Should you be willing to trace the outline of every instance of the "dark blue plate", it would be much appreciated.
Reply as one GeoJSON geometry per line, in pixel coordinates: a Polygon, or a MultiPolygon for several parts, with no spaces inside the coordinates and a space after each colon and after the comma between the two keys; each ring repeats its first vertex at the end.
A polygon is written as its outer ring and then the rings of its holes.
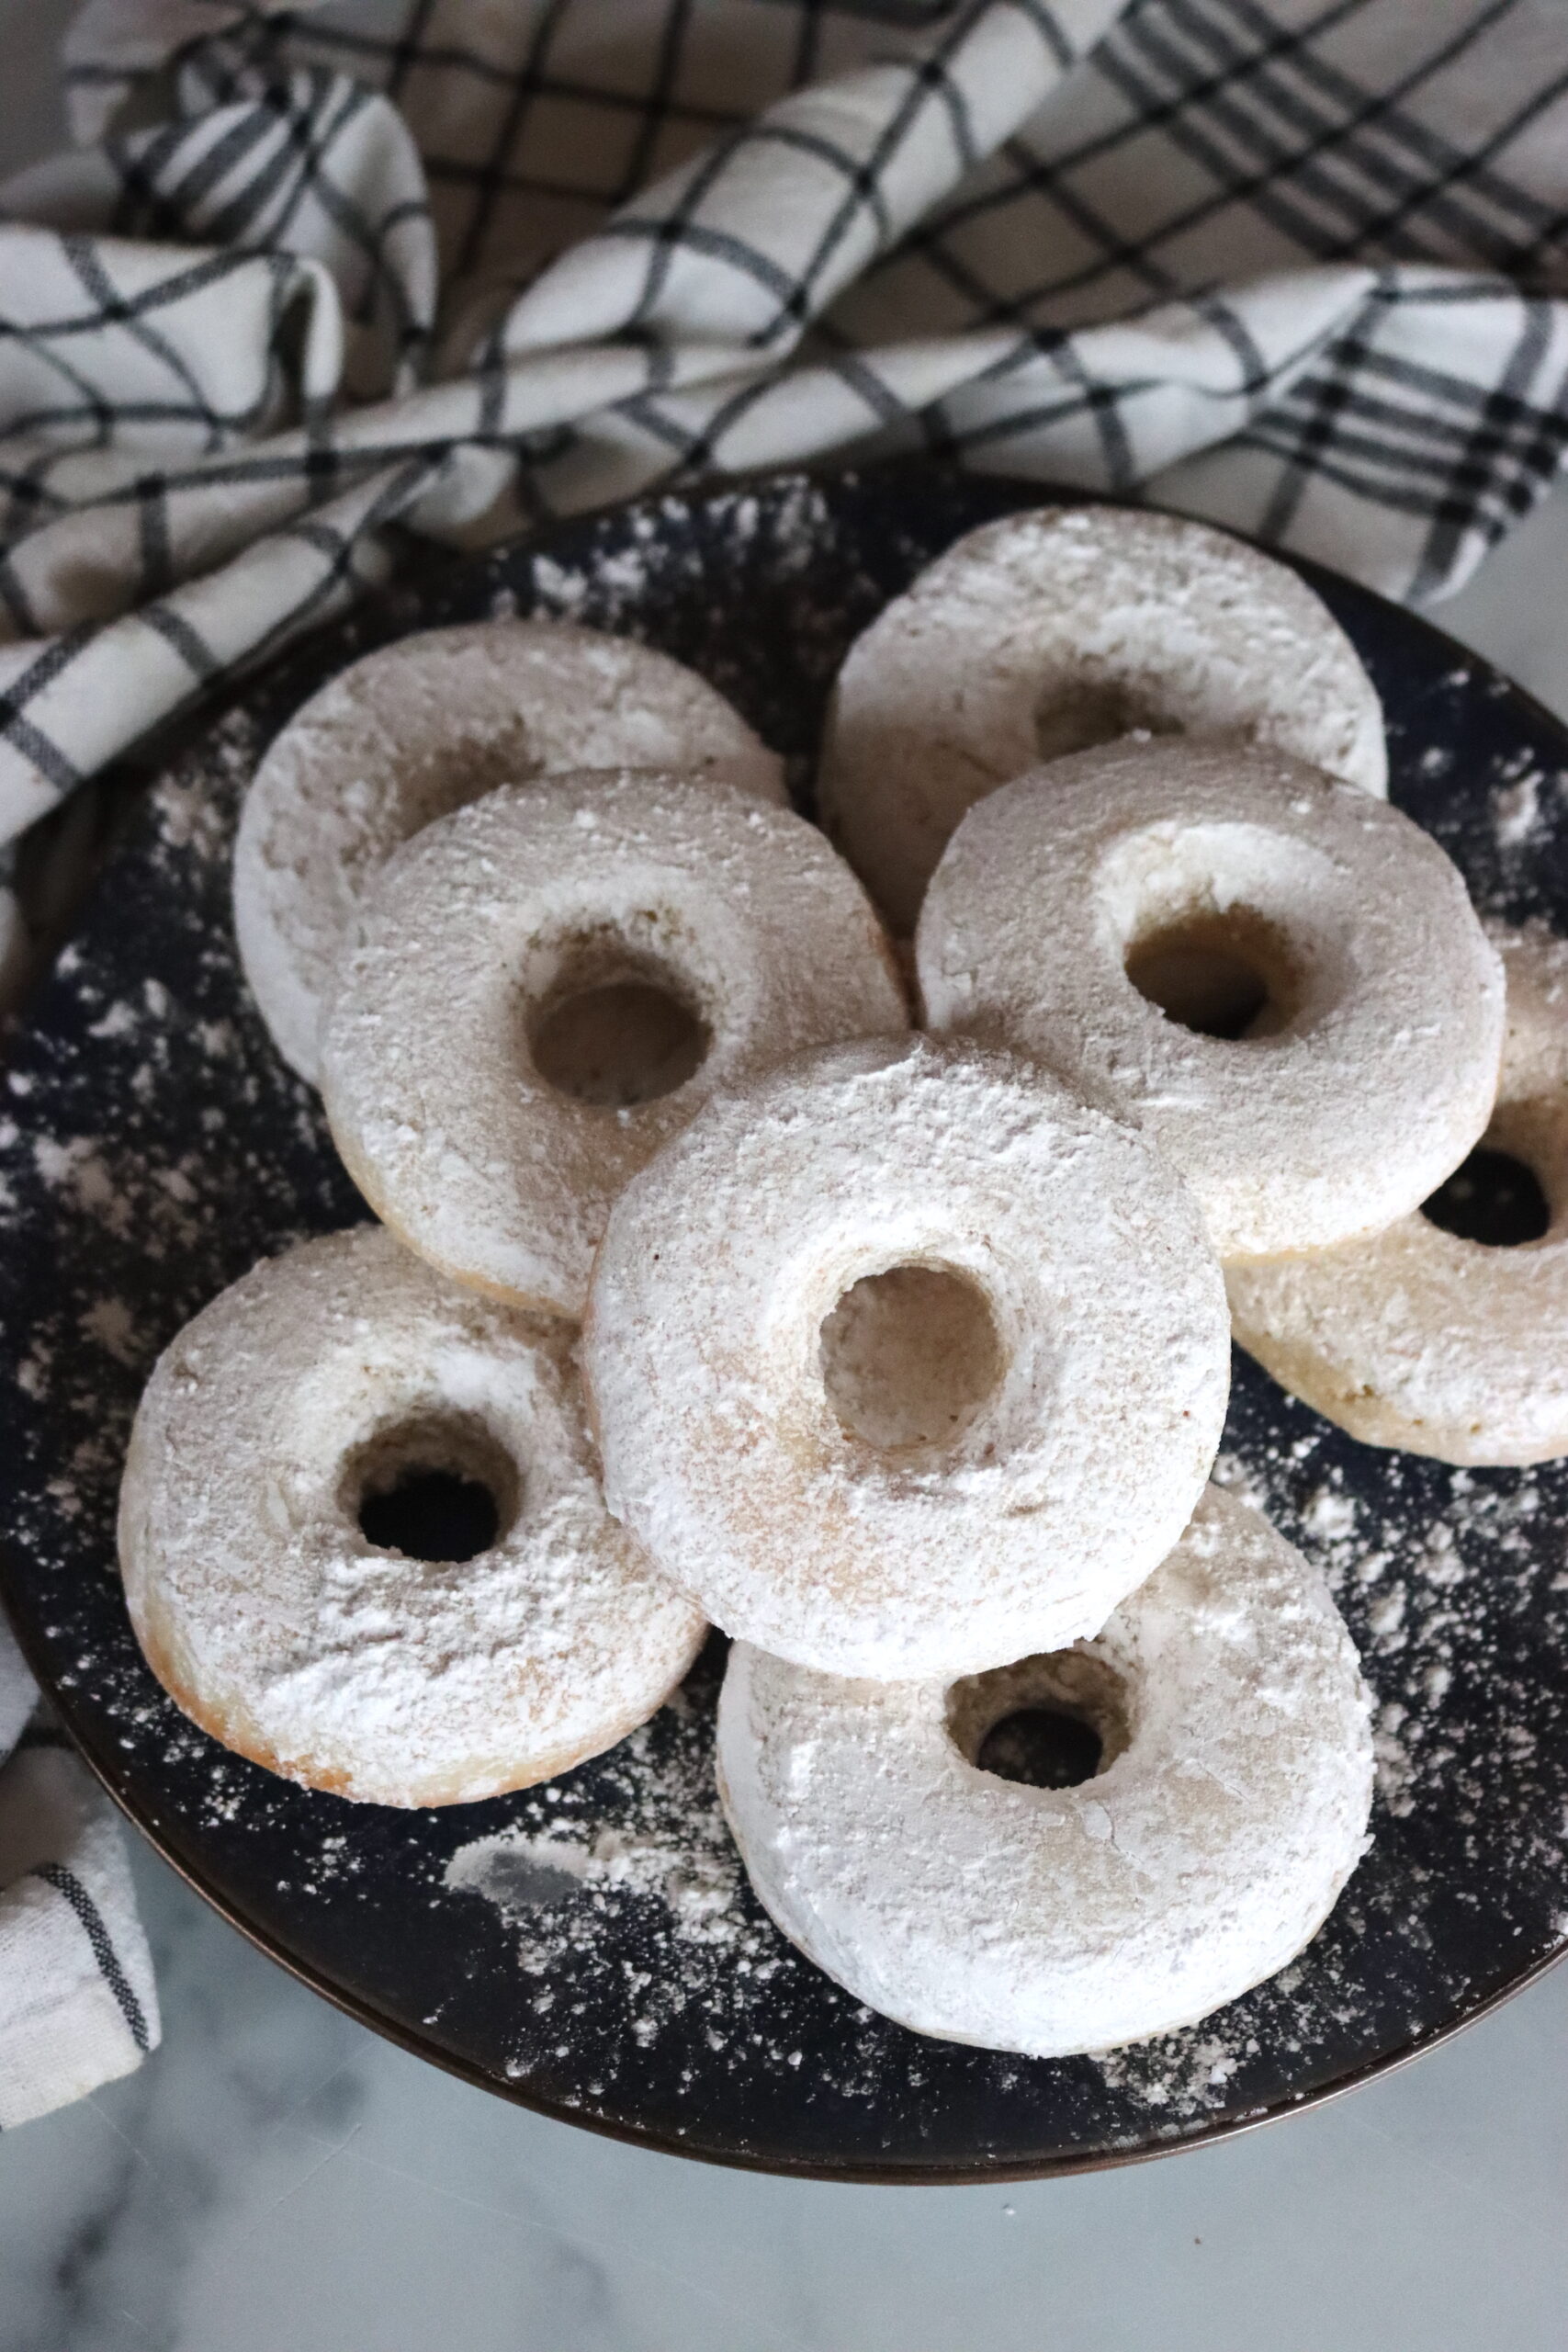
{"type": "MultiPolygon", "coordinates": [[[[1239,1360],[1223,1467],[1261,1497],[1285,1532],[1328,1565],[1378,1697],[1381,1784],[1373,1845],[1325,1931],[1290,1970],[1195,2030],[1102,2059],[1032,2063],[919,2039],[862,2009],[783,1942],[750,1895],[717,1814],[711,1783],[711,1716],[723,1645],[716,1637],[679,1701],[616,1750],[547,1788],[478,1806],[410,1815],[302,1792],[222,1751],[184,1720],[140,1661],[115,1574],[114,1512],[122,1449],[140,1386],[158,1351],[196,1309],[265,1252],[364,1214],[331,1148],[316,1102],[276,1058],[238,973],[228,899],[231,829],[256,753],[299,700],[356,652],[410,628],[510,611],[563,613],[648,639],[705,672],[790,761],[804,797],[829,682],[852,636],[960,531],[1041,496],[1018,485],[899,469],[816,481],[796,478],[623,509],[456,568],[338,630],[252,688],[166,774],[110,865],[12,1054],[0,1148],[0,1457],[6,1599],[27,1654],[73,1735],[118,1802],[179,1871],[260,1946],[362,2021],[490,2089],[592,2127],[710,2159],[841,2178],[957,2181],[1086,2168],[1199,2143],[1331,2094],[1433,2043],[1516,1989],[1562,1952],[1568,1925],[1568,1467],[1469,1473],[1358,1446],[1239,1360]]],[[[1340,581],[1314,576],[1371,669],[1389,712],[1394,797],[1444,842],[1485,907],[1568,928],[1568,733],[1521,693],[1421,620],[1340,581]]]]}

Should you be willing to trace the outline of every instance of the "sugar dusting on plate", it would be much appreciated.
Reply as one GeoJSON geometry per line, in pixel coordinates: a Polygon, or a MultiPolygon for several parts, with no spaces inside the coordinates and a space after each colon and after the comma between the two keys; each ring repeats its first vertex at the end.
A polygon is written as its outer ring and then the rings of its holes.
{"type": "MultiPolygon", "coordinates": [[[[179,1323],[260,1255],[359,1213],[307,1090],[283,1071],[239,982],[228,918],[228,851],[238,793],[288,700],[270,687],[168,775],[13,1055],[0,1095],[0,1444],[8,1465],[10,1591],[27,1636],[68,1713],[167,1842],[293,1958],[443,2052],[561,2109],[719,2149],[785,2148],[796,2160],[984,2164],[1021,2151],[1134,2148],[1284,2105],[1444,2028],[1568,1939],[1568,1471],[1461,1472],[1355,1446],[1241,1363],[1222,1471],[1329,1571],[1378,1698],[1375,1842],[1324,1932],[1293,1966],[1196,2030],[1103,2057],[1043,2064],[917,2039],[861,2009],[798,1956],[760,1911],[728,1841],[711,1777],[711,1713],[720,1658],[710,1651],[678,1700],[627,1742],[558,1782],[480,1807],[409,1815],[311,1797],[215,1748],[153,1685],[131,1643],[113,1575],[113,1512],[124,1438],[141,1378],[179,1323]]],[[[443,603],[423,592],[407,619],[468,619],[511,601],[645,634],[703,667],[776,746],[802,763],[841,648],[891,583],[933,545],[892,494],[854,521],[848,490],[798,484],[650,506],[576,527],[544,558],[495,558],[443,603]],[[724,590],[736,570],[782,602],[764,630],[724,590]]],[[[1475,687],[1431,679],[1393,737],[1398,788],[1461,860],[1483,904],[1568,925],[1568,808],[1553,739],[1518,715],[1472,739],[1475,687]]],[[[306,687],[366,644],[359,624],[315,650],[306,687]]],[[[930,492],[949,531],[983,512],[974,487],[930,492]]]]}

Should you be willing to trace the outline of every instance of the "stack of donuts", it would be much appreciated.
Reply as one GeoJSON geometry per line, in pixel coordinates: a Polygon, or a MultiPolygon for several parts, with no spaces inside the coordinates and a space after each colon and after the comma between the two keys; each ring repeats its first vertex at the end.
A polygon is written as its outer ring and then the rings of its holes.
{"type": "Polygon", "coordinates": [[[821,831],[788,808],[780,763],[712,688],[662,655],[564,622],[506,621],[412,637],[358,662],[285,727],[252,782],[235,853],[235,922],[247,977],[280,1053],[321,1092],[333,1140],[378,1220],[265,1261],[199,1314],[159,1360],[139,1410],[123,1485],[119,1548],[131,1620],[152,1668],[186,1713],[227,1746],[304,1784],[384,1804],[463,1804],[547,1779],[618,1741],[671,1694],[713,1623],[732,1638],[716,1731],[720,1796],[754,1888],[786,1936],[861,2000],[922,2032],[1040,2056],[1103,2049],[1190,2024],[1280,1969],[1317,1932],[1365,1847],[1372,1782],[1368,1702],[1354,1649],[1320,1574],[1250,1507],[1210,1482],[1226,1409],[1231,1329],[1284,1385],[1361,1438],[1461,1462],[1529,1462],[1568,1450],[1568,1357],[1541,1340],[1568,1284],[1568,1228],[1519,1251],[1485,1250],[1421,1214],[1484,1136],[1568,1200],[1568,944],[1485,931],[1439,846],[1389,804],[1379,702],[1348,639],[1296,575],[1215,531],[1151,513],[1090,508],[1025,513],[962,539],[853,645],[836,687],[819,770],[821,831]],[[478,1517],[434,1559],[396,1515],[423,1478],[478,1517]]]}

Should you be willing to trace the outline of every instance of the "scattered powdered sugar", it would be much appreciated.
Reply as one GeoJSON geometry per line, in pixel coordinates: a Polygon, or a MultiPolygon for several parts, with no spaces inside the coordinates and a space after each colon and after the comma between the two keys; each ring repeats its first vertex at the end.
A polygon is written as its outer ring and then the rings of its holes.
{"type": "MultiPolygon", "coordinates": [[[[623,2010],[628,2041],[595,2047],[602,2097],[626,2064],[663,2041],[695,2040],[709,2064],[750,2064],[766,2048],[774,2064],[799,2066],[802,2055],[788,2032],[758,2033],[767,2016],[765,1990],[779,1979],[810,1974],[768,1923],[752,1896],[720,1810],[711,1766],[711,1711],[722,1659],[710,1654],[671,1705],[592,1768],[596,1803],[584,1804],[580,1776],[517,1797],[507,1827],[459,1844],[444,1866],[441,1883],[452,1894],[483,1899],[509,1930],[521,1994],[505,2068],[516,2079],[570,2052],[559,2040],[563,2022],[588,1999],[623,2010]]],[[[858,2072],[861,2097],[871,2097],[874,2075],[863,2062],[858,2072]]]]}
{"type": "Polygon", "coordinates": [[[1506,850],[1517,850],[1530,841],[1540,824],[1541,776],[1540,771],[1531,767],[1515,781],[1495,792],[1492,799],[1495,815],[1495,834],[1500,846],[1506,850]]]}
{"type": "Polygon", "coordinates": [[[1525,860],[1547,847],[1568,803],[1568,768],[1548,766],[1529,750],[1523,748],[1499,762],[1496,779],[1486,799],[1493,840],[1505,869],[1517,875],[1525,860]]]}
{"type": "MultiPolygon", "coordinates": [[[[475,1894],[492,1903],[510,1927],[536,1930],[540,1912],[583,1887],[590,1894],[606,1889],[659,1898],[669,1911],[676,1936],[706,1944],[722,1944],[733,1951],[743,1939],[732,1900],[737,1880],[731,1856],[694,1856],[689,1845],[602,1827],[586,1846],[548,1838],[531,1839],[513,1829],[460,1848],[446,1868],[445,1885],[475,1894]]],[[[548,1961],[548,1946],[536,1944],[532,1935],[518,1946],[519,1962],[536,1968],[548,1961]]]]}
{"type": "Polygon", "coordinates": [[[553,1939],[545,1925],[548,1915],[565,1909],[571,1924],[557,1929],[570,1940],[584,1925],[592,1938],[604,1913],[592,1898],[607,1893],[655,1899],[668,1913],[673,1938],[723,1950],[733,1961],[750,1942],[757,1957],[762,1939],[754,1922],[745,1919],[737,1900],[741,1876],[727,1833],[704,1839],[703,1829],[724,1830],[715,1815],[705,1824],[700,1815],[677,1836],[601,1826],[586,1835],[570,1815],[536,1837],[518,1826],[469,1842],[452,1855],[443,1877],[446,1887],[479,1895],[494,1905],[509,1927],[525,1931],[516,1950],[520,1966],[548,1971],[553,1939]]]}

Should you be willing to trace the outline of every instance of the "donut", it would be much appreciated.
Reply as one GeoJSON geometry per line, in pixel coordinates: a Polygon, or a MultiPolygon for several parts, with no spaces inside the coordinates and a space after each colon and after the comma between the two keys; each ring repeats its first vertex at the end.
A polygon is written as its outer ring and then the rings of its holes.
{"type": "Polygon", "coordinates": [[[1489,1246],[1446,1229],[1417,1210],[1371,1237],[1308,1256],[1235,1266],[1228,1276],[1235,1337],[1282,1385],[1364,1442],[1404,1449],[1459,1465],[1524,1465],[1568,1454],[1568,944],[1534,926],[1523,932],[1494,930],[1506,980],[1506,1030],[1496,1101],[1482,1146],[1525,1165],[1538,1182],[1548,1221],[1540,1238],[1516,1247],[1489,1246]]]}
{"type": "Polygon", "coordinates": [[[806,1667],[878,1679],[970,1671],[1093,1632],[1177,1539],[1210,1472],[1226,1408],[1229,1334],[1222,1279],[1184,1184],[1134,1131],[1013,1057],[917,1038],[828,1048],[715,1100],[626,1189],[612,1210],[592,1281],[582,1359],[610,1508],[727,1632],[806,1667]]]}
{"type": "Polygon", "coordinates": [[[938,1677],[880,1684],[812,1672],[740,1644],[731,1651],[717,1716],[717,1777],[724,1809],[756,1893],[784,1935],[859,2001],[919,2033],[1045,2058],[1100,2051],[1191,2025],[1285,1966],[1316,1934],[1363,1851],[1373,1781],[1369,1706],[1354,1648],[1320,1574],[1247,1505],[1211,1487],[1177,1547],[1091,1640],[953,1683],[938,1677]],[[1032,1709],[1089,1724],[1100,1751],[1096,1776],[1065,1787],[1021,1785],[978,1764],[994,1725],[1032,1709]]]}
{"type": "Polygon", "coordinates": [[[726,781],[749,797],[786,805],[782,766],[713,686],[670,657],[635,642],[558,620],[509,620],[430,630],[400,639],[355,662],[308,701],[276,738],[249,786],[234,854],[234,913],[241,956],[249,984],[281,1055],[301,1077],[318,1082],[321,1015],[336,959],[367,882],[391,850],[429,821],[502,784],[588,768],[679,768],[726,781]]]}
{"type": "Polygon", "coordinates": [[[1293,755],[1381,797],[1388,784],[1380,700],[1353,648],[1319,597],[1291,570],[1226,534],[1171,514],[1088,505],[1011,515],[967,534],[924,571],[854,643],[840,674],[829,712],[818,787],[824,820],[896,932],[912,931],[926,885],[956,823],[976,799],[1027,769],[1142,729],[1160,734],[1214,737],[1293,755]]]}
{"type": "Polygon", "coordinates": [[[705,1635],[700,1612],[660,1577],[604,1510],[566,1327],[518,1316],[445,1283],[380,1228],[367,1226],[306,1243],[259,1265],[202,1310],[160,1358],[137,1412],[121,1490],[118,1540],[128,1607],[148,1664],[185,1713],[226,1747],[303,1785],[386,1805],[428,1806],[479,1800],[545,1780],[612,1745],[650,1715],[683,1676],[705,1635]],[[445,1563],[410,1556],[364,1532],[360,1521],[411,1472],[443,1474],[495,1522],[476,1555],[445,1563]]]}
{"type": "Polygon", "coordinates": [[[622,1187],[711,1094],[810,1045],[907,1029],[907,1009],[879,924],[853,876],[816,829],[791,812],[746,801],[723,784],[637,772],[593,773],[499,790],[428,826],[389,858],[364,898],[358,939],[343,958],[322,1051],[322,1094],[335,1144],[368,1203],[412,1247],[447,1273],[502,1298],[580,1317],[608,1207],[622,1187]]]}
{"type": "Polygon", "coordinates": [[[1196,742],[1142,739],[1065,758],[1002,787],[969,811],[944,854],[921,913],[915,946],[919,986],[931,1024],[1030,1053],[1134,1116],[1189,1178],[1222,1260],[1321,1248],[1384,1227],[1416,1207],[1463,1159],[1485,1127],[1495,1087],[1503,1032],[1503,974],[1454,866],[1437,843],[1393,806],[1287,757],[1196,742]]]}

